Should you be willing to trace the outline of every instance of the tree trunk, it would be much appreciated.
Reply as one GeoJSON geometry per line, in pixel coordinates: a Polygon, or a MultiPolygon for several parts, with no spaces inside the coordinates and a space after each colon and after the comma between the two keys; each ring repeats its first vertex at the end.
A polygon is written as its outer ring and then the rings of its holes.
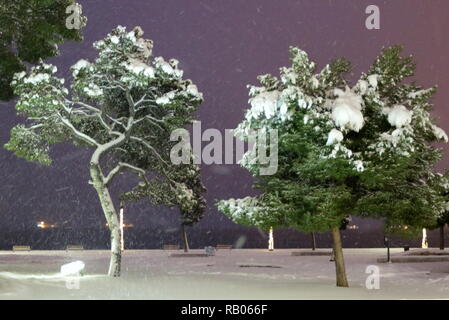
{"type": "Polygon", "coordinates": [[[343,253],[342,246],[340,231],[338,227],[332,228],[333,244],[333,249],[335,256],[336,278],[336,283],[337,287],[349,287],[346,275],[344,259],[343,253]]]}
{"type": "Polygon", "coordinates": [[[444,229],[445,225],[443,224],[444,225],[440,226],[440,250],[444,250],[445,249],[444,238],[444,229]]]}
{"type": "Polygon", "coordinates": [[[91,164],[90,172],[93,185],[96,190],[110,231],[111,243],[111,255],[108,275],[112,277],[119,277],[121,270],[121,238],[119,221],[110,193],[101,176],[101,171],[99,165],[91,164]]]}
{"type": "Polygon", "coordinates": [[[184,245],[184,252],[188,252],[189,251],[189,247],[187,235],[185,228],[185,227],[182,223],[181,226],[181,234],[184,245]]]}
{"type": "Polygon", "coordinates": [[[311,236],[312,250],[315,251],[316,249],[316,242],[315,233],[313,232],[312,231],[311,236]]]}

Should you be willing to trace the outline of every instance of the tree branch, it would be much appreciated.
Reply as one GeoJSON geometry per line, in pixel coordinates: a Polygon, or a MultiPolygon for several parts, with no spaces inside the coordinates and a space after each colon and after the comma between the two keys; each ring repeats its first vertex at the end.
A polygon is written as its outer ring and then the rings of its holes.
{"type": "Polygon", "coordinates": [[[58,114],[58,115],[65,126],[69,128],[76,137],[91,145],[95,146],[99,146],[99,144],[96,140],[89,136],[83,133],[76,129],[73,125],[68,119],[64,117],[59,113],[58,114]]]}
{"type": "Polygon", "coordinates": [[[162,157],[154,148],[154,147],[149,144],[149,143],[142,139],[137,137],[131,136],[130,139],[134,141],[138,142],[145,146],[147,148],[151,150],[161,161],[162,162],[166,165],[168,165],[168,164],[162,157]]]}
{"type": "Polygon", "coordinates": [[[104,184],[106,185],[110,184],[110,183],[114,177],[125,169],[127,169],[135,172],[141,176],[144,176],[146,172],[142,169],[131,165],[127,163],[120,162],[115,168],[110,171],[108,175],[104,178],[104,184]]]}

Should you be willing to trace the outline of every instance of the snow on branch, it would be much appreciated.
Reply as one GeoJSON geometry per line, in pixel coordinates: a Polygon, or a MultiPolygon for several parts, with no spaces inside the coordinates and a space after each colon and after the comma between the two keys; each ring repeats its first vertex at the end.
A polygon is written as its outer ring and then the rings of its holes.
{"type": "Polygon", "coordinates": [[[247,197],[240,199],[235,199],[233,198],[226,200],[219,201],[217,204],[217,208],[222,212],[230,219],[235,222],[240,224],[252,226],[257,226],[264,222],[264,218],[261,218],[266,215],[268,208],[264,207],[262,201],[261,203],[257,197],[247,197]]]}
{"type": "Polygon", "coordinates": [[[142,169],[127,163],[120,162],[114,169],[113,168],[105,178],[104,176],[104,183],[105,185],[109,185],[110,183],[116,175],[120,173],[126,169],[136,173],[141,176],[144,176],[146,173],[146,171],[142,169]]]}

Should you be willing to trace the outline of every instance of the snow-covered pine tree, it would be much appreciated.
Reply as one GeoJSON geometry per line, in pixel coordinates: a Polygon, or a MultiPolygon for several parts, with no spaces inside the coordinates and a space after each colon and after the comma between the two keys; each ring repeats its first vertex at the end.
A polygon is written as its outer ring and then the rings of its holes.
{"type": "Polygon", "coordinates": [[[73,75],[70,92],[64,85],[65,80],[55,76],[57,69],[53,65],[43,64],[33,67],[30,74],[23,72],[15,75],[13,85],[15,92],[19,97],[16,107],[18,114],[26,117],[26,124],[20,124],[12,129],[10,141],[5,147],[20,157],[46,165],[52,164],[49,152],[51,145],[60,142],[69,141],[78,146],[89,147],[92,152],[89,164],[91,183],[96,190],[111,233],[111,259],[108,275],[119,276],[121,263],[120,234],[118,217],[109,189],[111,182],[124,171],[134,172],[140,177],[140,181],[145,181],[152,168],[159,170],[162,166],[170,167],[171,163],[165,161],[166,156],[160,153],[166,149],[160,147],[168,141],[172,130],[184,126],[192,121],[192,116],[202,101],[202,95],[191,81],[182,79],[183,73],[178,67],[178,60],[165,61],[162,57],[152,57],[152,41],[142,38],[143,32],[139,27],[128,33],[124,27],[118,26],[103,40],[94,43],[94,47],[98,50],[98,56],[94,62],[80,60],[72,67],[73,75]],[[144,166],[141,159],[145,159],[144,166]]]}
{"type": "Polygon", "coordinates": [[[128,201],[139,201],[143,199],[148,199],[153,205],[161,205],[171,207],[178,207],[180,211],[181,229],[181,239],[183,243],[185,252],[189,251],[189,245],[185,226],[192,226],[198,222],[203,218],[206,207],[206,200],[203,195],[206,191],[206,189],[201,181],[199,167],[194,164],[180,164],[171,166],[169,169],[164,168],[163,173],[146,183],[141,184],[131,191],[122,195],[122,199],[128,201]]]}
{"type": "MultiPolygon", "coordinates": [[[[278,129],[278,140],[279,168],[275,175],[265,176],[259,174],[260,164],[245,157],[240,164],[249,170],[256,178],[255,186],[260,192],[260,196],[220,201],[217,207],[237,223],[259,226],[284,226],[293,227],[305,232],[332,231],[336,270],[337,286],[348,287],[339,228],[342,221],[348,215],[372,215],[385,217],[390,221],[397,219],[402,210],[397,210],[396,191],[407,189],[408,183],[403,171],[405,166],[413,162],[412,158],[425,149],[428,163],[419,168],[421,175],[429,178],[418,186],[422,189],[409,194],[409,201],[419,202],[419,209],[431,204],[433,210],[426,210],[422,217],[434,216],[442,207],[441,198],[435,196],[436,190],[444,186],[446,179],[440,175],[434,175],[428,165],[436,161],[438,151],[428,144],[433,140],[447,140],[446,133],[431,122],[428,104],[416,102],[426,100],[433,90],[424,91],[413,85],[400,85],[405,76],[412,74],[413,66],[409,58],[400,58],[400,47],[393,47],[384,50],[368,74],[363,74],[351,89],[343,77],[349,69],[349,61],[338,59],[315,74],[316,64],[310,61],[306,53],[297,48],[291,48],[292,66],[281,68],[280,79],[270,75],[259,76],[262,86],[250,86],[250,109],[246,112],[245,119],[237,128],[236,135],[243,138],[252,129],[278,129]],[[383,202],[376,208],[374,199],[380,200],[387,182],[391,188],[383,202]],[[423,195],[429,197],[424,201],[420,200],[423,195]],[[403,88],[410,88],[406,94],[403,88]]],[[[414,212],[408,212],[407,217],[413,216],[414,212]]]]}
{"type": "Polygon", "coordinates": [[[361,178],[361,191],[356,210],[358,215],[384,219],[386,232],[414,238],[421,234],[421,229],[435,226],[439,217],[444,213],[447,199],[445,195],[448,191],[448,174],[434,173],[434,166],[442,157],[441,149],[434,146],[433,142],[449,140],[446,133],[434,124],[430,113],[433,108],[431,99],[437,87],[426,89],[404,80],[414,75],[415,65],[411,57],[401,57],[401,47],[397,46],[386,49],[376,60],[368,73],[378,75],[378,91],[364,99],[367,110],[371,110],[371,119],[374,112],[384,115],[381,122],[367,121],[364,131],[369,132],[384,131],[376,141],[368,145],[364,154],[365,163],[370,163],[361,178]]]}
{"type": "MultiPolygon", "coordinates": [[[[26,63],[37,64],[39,60],[49,58],[58,55],[58,44],[68,40],[75,41],[81,41],[82,37],[80,29],[71,29],[67,28],[66,23],[67,16],[66,9],[76,4],[74,0],[16,0],[12,1],[0,1],[0,100],[10,100],[13,96],[13,90],[10,84],[15,73],[26,70],[26,63]]],[[[79,18],[80,28],[86,24],[87,19],[81,15],[79,18]]]]}

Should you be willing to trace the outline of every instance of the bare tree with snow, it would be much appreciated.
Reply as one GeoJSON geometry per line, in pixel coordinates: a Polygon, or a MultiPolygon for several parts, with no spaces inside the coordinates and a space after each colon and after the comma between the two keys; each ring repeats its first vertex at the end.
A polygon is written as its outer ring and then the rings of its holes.
{"type": "Polygon", "coordinates": [[[152,57],[152,41],[142,38],[144,32],[138,27],[128,33],[124,27],[118,26],[103,40],[94,43],[94,47],[98,50],[98,56],[93,63],[82,59],[72,67],[73,75],[70,90],[64,86],[65,80],[54,76],[58,68],[47,64],[41,64],[31,69],[30,75],[23,72],[16,75],[12,84],[19,99],[16,105],[18,114],[26,117],[26,123],[18,125],[11,130],[11,138],[6,147],[20,157],[46,165],[52,164],[49,153],[51,144],[68,141],[78,146],[87,147],[92,151],[89,166],[91,182],[98,195],[111,235],[111,258],[108,276],[120,276],[121,257],[119,220],[109,188],[118,175],[126,171],[133,172],[145,183],[148,179],[147,175],[156,169],[159,175],[170,166],[169,155],[163,153],[171,132],[175,128],[181,127],[191,122],[193,114],[202,101],[202,95],[191,81],[182,79],[183,73],[178,67],[178,60],[165,61],[162,57],[152,57]]]}

